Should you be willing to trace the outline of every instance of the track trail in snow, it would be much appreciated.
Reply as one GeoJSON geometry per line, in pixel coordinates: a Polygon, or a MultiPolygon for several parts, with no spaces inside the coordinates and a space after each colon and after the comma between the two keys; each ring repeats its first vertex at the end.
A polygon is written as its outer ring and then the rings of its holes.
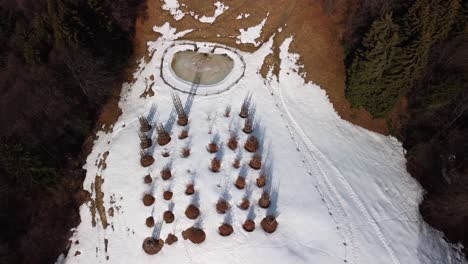
{"type": "MultiPolygon", "coordinates": [[[[319,166],[317,161],[311,152],[301,152],[302,156],[304,157],[303,162],[307,169],[309,175],[314,176],[320,176],[319,183],[315,186],[327,208],[340,233],[344,240],[343,244],[346,248],[345,253],[345,261],[348,263],[358,263],[358,252],[359,248],[356,241],[353,231],[352,221],[343,204],[344,202],[336,189],[330,182],[327,177],[327,176],[319,166]],[[346,259],[348,256],[347,247],[348,243],[351,248],[350,250],[351,260],[346,259]],[[337,217],[341,217],[344,219],[337,219],[337,217]],[[323,185],[320,189],[319,185],[323,185]]],[[[281,100],[277,95],[268,82],[266,86],[275,100],[275,105],[280,112],[283,119],[286,123],[286,126],[296,146],[297,151],[301,151],[301,149],[305,149],[306,147],[302,141],[298,141],[299,136],[297,132],[293,129],[293,125],[281,100]]]]}
{"type": "MultiPolygon", "coordinates": [[[[307,152],[303,154],[307,161],[304,162],[308,165],[309,174],[314,175],[320,175],[322,183],[328,190],[328,195],[330,195],[329,202],[333,202],[333,195],[338,203],[334,204],[339,208],[339,211],[346,220],[346,234],[352,249],[352,263],[358,263],[358,257],[356,252],[359,248],[356,243],[353,232],[354,227],[349,212],[346,208],[345,203],[332,182],[329,179],[328,175],[318,163],[317,157],[332,169],[338,180],[347,192],[348,196],[359,209],[365,218],[367,223],[372,227],[379,241],[381,242],[394,264],[401,264],[396,256],[375,220],[369,213],[346,179],[332,163],[320,151],[310,140],[306,135],[303,130],[291,114],[285,101],[283,96],[281,87],[280,86],[277,98],[280,102],[275,105],[287,116],[288,130],[291,132],[292,138],[298,147],[299,152],[302,145],[307,152]]],[[[272,88],[268,85],[273,96],[276,96],[272,88]]],[[[323,191],[317,186],[318,191],[323,195],[323,191]]]]}

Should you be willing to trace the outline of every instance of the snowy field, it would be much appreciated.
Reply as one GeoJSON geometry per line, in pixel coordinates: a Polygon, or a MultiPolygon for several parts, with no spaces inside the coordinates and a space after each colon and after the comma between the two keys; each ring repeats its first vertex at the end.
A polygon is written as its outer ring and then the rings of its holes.
{"type": "MultiPolygon", "coordinates": [[[[183,128],[174,123],[171,129],[172,142],[163,147],[156,145],[154,151],[155,164],[146,168],[140,166],[139,127],[138,116],[147,116],[153,104],[158,108],[153,119],[166,125],[173,109],[171,94],[174,90],[161,79],[161,61],[170,47],[182,47],[187,44],[176,40],[188,32],[178,32],[167,23],[153,29],[163,35],[156,41],[148,43],[148,52],[153,55],[147,64],[143,59],[134,75],[135,82],[123,85],[120,104],[123,113],[110,133],[100,132],[85,167],[88,173],[83,186],[96,198],[94,183],[96,174],[103,178],[102,190],[105,209],[114,208],[113,216],[107,215],[108,227],[103,227],[98,213],[95,217],[97,224],[93,227],[89,202],[80,208],[82,222],[75,230],[68,256],[59,258],[58,263],[305,263],[387,263],[391,264],[436,263],[466,263],[453,245],[444,241],[441,233],[427,226],[419,216],[418,207],[423,190],[406,171],[403,148],[396,139],[371,132],[340,119],[323,90],[311,83],[306,83],[298,73],[298,55],[288,52],[292,38],[286,39],[281,47],[281,70],[278,78],[270,74],[266,80],[258,73],[265,57],[272,52],[272,41],[265,43],[254,53],[236,52],[245,63],[245,72],[235,85],[217,94],[194,97],[189,117],[190,137],[182,140],[177,137],[183,128]],[[241,150],[247,137],[241,130],[244,124],[238,114],[244,98],[250,91],[256,111],[256,121],[263,136],[264,157],[272,163],[273,186],[278,189],[278,201],[273,204],[279,225],[275,233],[266,234],[259,224],[268,212],[256,205],[262,190],[253,184],[259,172],[247,167],[247,185],[252,185],[251,203],[254,207],[256,229],[250,234],[241,227],[249,212],[236,207],[246,192],[235,188],[233,184],[240,172],[230,164],[237,157],[241,157],[241,164],[247,165],[253,154],[241,150]],[[142,241],[152,233],[152,228],[145,226],[145,219],[152,214],[157,221],[170,204],[162,198],[162,192],[172,187],[175,219],[174,223],[162,225],[161,239],[174,232],[180,240],[172,245],[165,245],[157,255],[147,255],[142,249],[142,241]],[[216,212],[215,205],[225,189],[232,207],[227,220],[232,222],[234,233],[226,238],[218,235],[218,227],[227,217],[216,212]],[[184,194],[185,186],[194,179],[199,197],[201,215],[198,220],[189,220],[184,213],[192,198],[184,194]],[[216,134],[223,143],[221,172],[213,173],[209,168],[211,160],[216,154],[207,153],[207,146],[216,134]],[[194,244],[182,238],[181,232],[195,224],[201,224],[206,234],[206,241],[201,244],[194,244]],[[230,132],[238,130],[240,146],[235,152],[225,146],[230,132]],[[172,162],[172,179],[166,182],[161,179],[160,170],[172,162]],[[143,206],[142,199],[145,192],[151,192],[156,199],[154,206],[143,206]],[[140,96],[152,82],[155,96],[146,98],[140,96]],[[181,149],[189,145],[192,153],[188,158],[181,158],[181,149]],[[151,173],[153,185],[144,184],[142,177],[151,173]],[[223,116],[226,106],[232,106],[232,114],[228,117],[223,116]],[[98,165],[107,150],[106,167],[98,165]],[[170,157],[162,157],[163,152],[170,152],[170,157]]],[[[163,74],[171,82],[181,82],[168,71],[163,74]]],[[[172,4],[174,14],[180,16],[176,1],[165,1],[172,4]]],[[[243,64],[235,63],[233,75],[237,76],[243,64]]],[[[189,98],[188,94],[176,91],[184,102],[189,98]]],[[[216,89],[216,85],[208,87],[200,86],[199,91],[216,89]]],[[[201,47],[214,45],[209,43],[194,43],[201,47]]],[[[246,38],[246,42],[256,43],[254,38],[246,38]]]]}

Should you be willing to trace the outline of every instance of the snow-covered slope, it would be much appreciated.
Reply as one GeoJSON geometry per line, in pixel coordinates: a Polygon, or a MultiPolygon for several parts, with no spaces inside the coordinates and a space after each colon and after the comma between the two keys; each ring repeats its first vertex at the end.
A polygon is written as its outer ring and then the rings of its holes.
{"type": "MultiPolygon", "coordinates": [[[[120,104],[123,112],[111,133],[100,132],[86,163],[87,175],[83,186],[96,198],[94,183],[96,174],[104,180],[101,187],[105,209],[114,208],[113,216],[107,214],[108,228],[103,227],[98,213],[95,217],[97,223],[94,227],[89,203],[81,207],[81,223],[75,231],[68,256],[58,261],[66,263],[370,263],[465,263],[452,246],[444,241],[441,234],[427,226],[420,218],[417,209],[422,193],[421,187],[406,173],[402,145],[395,139],[370,132],[340,119],[335,112],[324,91],[314,84],[306,83],[297,72],[297,55],[288,52],[292,38],[286,39],[281,48],[281,70],[278,78],[270,75],[265,81],[258,72],[264,59],[271,51],[272,41],[265,43],[254,53],[238,52],[245,62],[245,74],[238,83],[222,93],[208,96],[195,96],[189,117],[190,138],[181,140],[176,137],[183,128],[174,123],[171,131],[172,141],[164,147],[156,146],[154,150],[155,163],[146,169],[140,165],[139,146],[139,115],[147,115],[153,105],[157,106],[155,119],[166,124],[172,110],[171,89],[160,77],[162,57],[166,49],[175,43],[186,32],[178,33],[167,24],[154,28],[163,35],[157,41],[149,43],[149,54],[153,54],[150,63],[142,61],[134,76],[136,82],[123,85],[120,104]],[[253,186],[252,202],[255,206],[257,229],[251,233],[245,232],[241,226],[248,214],[236,206],[246,192],[232,186],[240,171],[231,165],[235,157],[241,156],[243,165],[248,163],[252,154],[223,148],[223,161],[220,173],[209,171],[210,160],[216,155],[207,152],[206,147],[214,135],[219,134],[222,143],[227,141],[231,130],[238,128],[241,148],[247,136],[240,130],[244,122],[237,114],[247,92],[252,92],[258,120],[264,130],[264,147],[273,165],[273,185],[279,189],[277,208],[279,227],[274,234],[266,234],[258,224],[267,211],[255,205],[262,191],[253,184],[259,172],[248,167],[248,184],[253,186]],[[170,233],[175,233],[180,240],[172,245],[165,245],[157,255],[147,255],[142,249],[142,241],[152,233],[152,229],[145,225],[145,219],[152,214],[158,220],[170,203],[162,199],[162,192],[170,186],[173,190],[175,223],[163,225],[161,235],[163,239],[170,233]],[[187,219],[184,213],[192,198],[184,194],[186,184],[194,179],[199,193],[202,225],[207,237],[204,243],[197,245],[182,239],[181,231],[191,227],[196,221],[187,219]],[[218,227],[226,218],[215,211],[216,202],[227,186],[229,192],[234,233],[224,238],[218,234],[218,227]],[[173,164],[173,180],[163,181],[158,172],[170,162],[173,164]],[[153,207],[144,207],[142,200],[144,192],[152,192],[157,199],[153,207]],[[140,96],[153,81],[155,96],[146,98],[140,96]],[[182,158],[180,152],[188,143],[193,151],[188,158],[182,158]],[[149,173],[153,176],[153,186],[144,184],[143,177],[149,173]],[[227,105],[232,105],[231,117],[222,116],[227,105]],[[106,166],[98,165],[107,150],[106,166]],[[162,152],[171,152],[169,157],[162,157],[162,152]]],[[[184,103],[189,95],[178,92],[184,103]]],[[[207,42],[196,45],[212,45],[207,42]]]]}

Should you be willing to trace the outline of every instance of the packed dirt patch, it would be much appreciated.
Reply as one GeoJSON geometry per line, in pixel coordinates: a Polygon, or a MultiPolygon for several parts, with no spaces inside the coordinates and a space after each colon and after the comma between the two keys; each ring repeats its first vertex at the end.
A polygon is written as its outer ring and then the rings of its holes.
{"type": "Polygon", "coordinates": [[[107,221],[106,208],[105,210],[104,204],[103,197],[104,199],[104,194],[102,191],[102,185],[104,181],[101,176],[96,175],[94,183],[95,197],[94,201],[95,207],[101,221],[101,223],[104,229],[109,225],[107,221]]]}
{"type": "Polygon", "coordinates": [[[271,202],[269,193],[265,192],[263,192],[258,202],[259,206],[263,208],[268,208],[270,206],[271,202]]]}
{"type": "Polygon", "coordinates": [[[144,178],[144,183],[147,184],[151,184],[152,183],[152,179],[151,175],[146,175],[144,178]]]}
{"type": "Polygon", "coordinates": [[[169,180],[172,176],[171,170],[168,168],[166,168],[161,171],[161,176],[163,180],[169,180]]]}
{"type": "Polygon", "coordinates": [[[165,211],[163,215],[163,218],[166,223],[170,223],[174,222],[175,218],[175,216],[172,211],[165,211]]]}
{"type": "Polygon", "coordinates": [[[267,180],[266,176],[263,175],[259,176],[256,180],[256,185],[260,188],[264,186],[265,186],[266,182],[266,178],[267,180]]]}
{"type": "Polygon", "coordinates": [[[244,148],[249,152],[255,152],[258,148],[259,143],[257,138],[255,136],[251,135],[252,136],[249,136],[245,143],[244,148]]]}
{"type": "Polygon", "coordinates": [[[193,184],[188,184],[190,185],[187,185],[185,192],[186,195],[193,195],[195,191],[195,188],[193,184]]]}
{"type": "Polygon", "coordinates": [[[219,158],[216,158],[216,157],[212,159],[211,164],[211,171],[214,172],[219,172],[221,167],[221,160],[217,159],[219,158]]]}
{"type": "Polygon", "coordinates": [[[178,240],[177,236],[173,235],[175,234],[169,233],[165,241],[166,244],[171,245],[178,241],[178,240]]]}
{"type": "Polygon", "coordinates": [[[239,207],[244,210],[246,210],[250,207],[250,203],[249,199],[244,198],[240,204],[239,207]]]}
{"type": "Polygon", "coordinates": [[[216,205],[216,211],[220,214],[225,214],[230,208],[230,207],[229,203],[225,200],[219,200],[216,205]]]}
{"type": "Polygon", "coordinates": [[[244,230],[248,232],[252,232],[255,228],[255,222],[252,220],[249,219],[245,221],[242,227],[243,227],[244,230]]]}
{"type": "Polygon", "coordinates": [[[153,157],[149,155],[145,155],[141,157],[140,162],[141,166],[146,167],[147,167],[151,166],[154,162],[155,161],[153,157]]]}
{"type": "Polygon", "coordinates": [[[252,158],[250,162],[249,161],[249,165],[252,169],[259,170],[261,168],[262,164],[262,159],[261,155],[257,154],[255,154],[252,158]]]}
{"type": "Polygon", "coordinates": [[[220,235],[223,236],[228,236],[232,234],[234,230],[233,231],[233,227],[229,224],[228,224],[225,223],[220,226],[219,226],[218,230],[220,235]]]}
{"type": "Polygon", "coordinates": [[[236,180],[235,184],[236,188],[240,189],[244,189],[246,185],[245,177],[239,176],[238,177],[236,180]]]}
{"type": "Polygon", "coordinates": [[[149,206],[153,205],[155,201],[155,197],[150,194],[145,194],[143,198],[143,203],[145,206],[149,206]]]}
{"type": "Polygon", "coordinates": [[[200,215],[200,211],[199,208],[194,205],[189,205],[186,210],[185,213],[186,217],[190,219],[196,219],[200,215]]]}
{"type": "Polygon", "coordinates": [[[144,240],[143,245],[142,244],[143,249],[147,254],[152,255],[159,253],[164,245],[164,241],[161,239],[154,239],[149,237],[144,240]]]}
{"type": "Polygon", "coordinates": [[[151,216],[147,218],[145,222],[146,226],[150,227],[154,227],[155,223],[154,218],[151,216]]]}
{"type": "Polygon", "coordinates": [[[173,192],[171,191],[165,191],[163,194],[164,201],[165,200],[171,200],[173,196],[173,192]]]}
{"type": "Polygon", "coordinates": [[[206,236],[205,232],[201,229],[193,227],[190,227],[182,232],[182,235],[185,240],[189,239],[192,243],[199,244],[203,243],[205,241],[206,237],[206,236]]]}
{"type": "Polygon", "coordinates": [[[275,232],[278,226],[278,223],[274,217],[268,216],[261,221],[261,225],[265,232],[270,233],[271,233],[275,232]]]}

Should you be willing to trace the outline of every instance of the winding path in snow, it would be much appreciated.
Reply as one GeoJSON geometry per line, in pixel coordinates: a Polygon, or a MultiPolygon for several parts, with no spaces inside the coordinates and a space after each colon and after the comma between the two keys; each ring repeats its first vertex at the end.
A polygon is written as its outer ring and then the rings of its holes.
{"type": "MultiPolygon", "coordinates": [[[[283,118],[286,122],[292,138],[298,147],[298,152],[305,148],[306,152],[302,154],[305,158],[304,162],[308,168],[309,174],[319,176],[322,184],[325,184],[320,188],[316,187],[323,197],[324,192],[328,195],[329,201],[327,204],[328,208],[339,207],[331,210],[337,210],[345,220],[344,226],[346,227],[344,235],[346,238],[347,243],[351,244],[351,251],[352,259],[349,263],[359,263],[357,252],[359,248],[355,240],[353,231],[355,226],[352,222],[349,211],[346,207],[346,203],[344,198],[350,198],[352,203],[357,206],[367,222],[373,229],[376,236],[387,252],[393,264],[400,264],[400,262],[374,219],[369,213],[346,179],[328,158],[326,158],[307,136],[299,124],[294,118],[290,112],[283,95],[281,86],[279,86],[279,96],[276,95],[270,85],[268,85],[272,95],[276,97],[280,101],[276,105],[281,112],[285,114],[287,118],[283,118]],[[325,171],[319,164],[318,159],[323,162],[332,169],[333,174],[346,191],[347,197],[343,197],[337,190],[334,183],[330,179],[328,175],[325,171]],[[333,202],[335,198],[337,202],[333,202]]],[[[340,223],[340,220],[334,220],[340,223]]]]}

